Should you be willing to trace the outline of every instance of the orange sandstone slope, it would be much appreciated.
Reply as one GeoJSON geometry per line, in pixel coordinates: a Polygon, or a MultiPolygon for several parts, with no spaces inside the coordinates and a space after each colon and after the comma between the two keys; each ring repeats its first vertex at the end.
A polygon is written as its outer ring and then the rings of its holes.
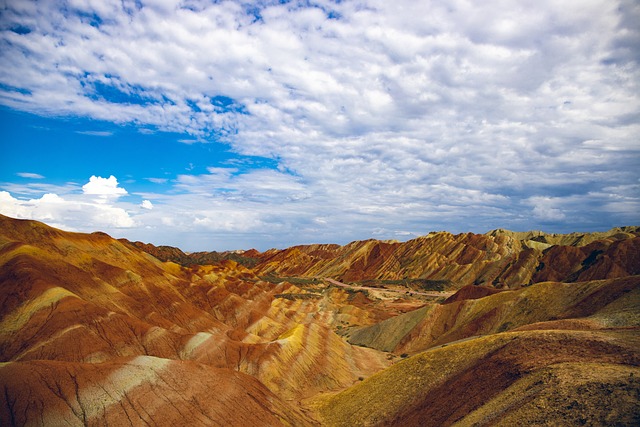
{"type": "Polygon", "coordinates": [[[368,240],[353,242],[344,246],[332,245],[315,245],[297,246],[282,250],[270,250],[260,255],[260,260],[253,270],[259,275],[329,277],[346,282],[377,280],[426,279],[425,283],[445,284],[449,289],[456,289],[473,283],[504,288],[512,288],[548,280],[571,282],[621,277],[640,273],[640,227],[623,227],[600,233],[556,235],[539,232],[520,233],[498,230],[482,235],[470,233],[454,235],[446,232],[439,232],[405,242],[368,240]]]}
{"type": "Polygon", "coordinates": [[[334,333],[336,324],[367,325],[384,319],[383,314],[362,310],[346,291],[321,287],[316,290],[302,289],[285,282],[276,284],[261,281],[250,271],[229,260],[216,265],[185,268],[173,263],[164,263],[139,250],[100,233],[84,234],[63,232],[34,221],[22,221],[0,216],[0,376],[4,391],[0,396],[2,425],[21,425],[27,422],[101,424],[104,420],[120,423],[123,410],[135,425],[149,423],[170,424],[185,413],[197,424],[276,425],[280,423],[303,426],[314,421],[299,409],[298,400],[322,392],[342,389],[390,365],[386,354],[375,350],[352,346],[334,333]]]}
{"type": "Polygon", "coordinates": [[[0,422],[3,426],[36,425],[150,425],[158,426],[229,425],[245,426],[250,425],[303,425],[309,423],[306,417],[278,398],[256,379],[250,376],[226,369],[217,369],[203,364],[144,356],[134,358],[120,359],[102,363],[74,363],[44,360],[8,363],[0,365],[0,382],[4,387],[3,407],[0,411],[0,422]]]}

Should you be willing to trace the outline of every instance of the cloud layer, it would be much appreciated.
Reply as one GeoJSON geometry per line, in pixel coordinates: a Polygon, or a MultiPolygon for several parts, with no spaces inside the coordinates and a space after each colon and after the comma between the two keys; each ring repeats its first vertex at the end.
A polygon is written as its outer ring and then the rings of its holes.
{"type": "MultiPolygon", "coordinates": [[[[193,246],[280,246],[303,241],[343,241],[354,238],[411,236],[437,229],[485,231],[497,227],[559,231],[600,228],[640,222],[639,98],[640,6],[634,1],[529,2],[401,1],[233,2],[166,1],[142,2],[88,0],[60,2],[10,2],[0,17],[0,104],[42,115],[78,115],[121,123],[135,123],[142,128],[191,134],[185,143],[223,141],[240,155],[267,157],[278,161],[278,169],[212,168],[206,174],[177,176],[157,192],[141,193],[131,206],[120,206],[128,192],[109,179],[93,177],[82,189],[99,204],[131,213],[114,222],[151,241],[159,228],[210,233],[193,246]]],[[[62,202],[21,198],[38,207],[62,202]]]]}

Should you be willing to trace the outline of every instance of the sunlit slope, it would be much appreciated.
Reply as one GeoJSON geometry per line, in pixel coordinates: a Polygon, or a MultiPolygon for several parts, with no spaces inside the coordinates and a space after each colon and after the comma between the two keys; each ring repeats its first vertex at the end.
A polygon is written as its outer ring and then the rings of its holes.
{"type": "MultiPolygon", "coordinates": [[[[0,249],[0,313],[0,356],[3,360],[58,359],[80,361],[100,361],[110,357],[146,354],[162,357],[175,357],[179,337],[203,329],[221,332],[230,329],[212,315],[186,299],[181,291],[187,284],[184,279],[173,274],[181,272],[178,266],[164,265],[145,254],[132,252],[112,239],[101,235],[68,235],[69,239],[56,230],[54,240],[46,234],[51,230],[46,230],[39,238],[4,243],[0,249]]],[[[32,228],[32,223],[23,223],[32,228]]]]}
{"type": "Polygon", "coordinates": [[[145,356],[129,359],[119,359],[99,364],[50,361],[12,362],[0,365],[0,381],[3,385],[3,407],[0,411],[0,424],[4,426],[35,425],[144,425],[165,426],[188,425],[220,425],[237,426],[260,425],[270,426],[291,425],[311,425],[311,420],[268,390],[264,385],[249,375],[190,362],[176,361],[145,356]]]}
{"type": "MultiPolygon", "coordinates": [[[[453,302],[440,305],[430,305],[418,310],[398,316],[370,326],[353,328],[345,333],[351,343],[398,353],[413,353],[434,346],[474,336],[492,334],[524,327],[531,329],[598,329],[614,327],[640,327],[640,275],[625,278],[573,283],[546,282],[515,290],[504,291],[480,298],[456,300],[454,295],[453,302]]],[[[464,289],[458,293],[465,294],[464,289]]]]}
{"type": "MultiPolygon", "coordinates": [[[[33,221],[19,221],[0,216],[0,362],[11,362],[6,369],[27,372],[32,362],[59,361],[82,378],[85,370],[104,363],[148,357],[174,368],[187,360],[184,370],[200,365],[248,374],[265,385],[268,391],[296,406],[299,399],[320,392],[342,389],[388,366],[387,355],[378,351],[352,346],[334,333],[336,326],[344,323],[360,325],[372,324],[386,318],[379,310],[368,311],[345,291],[325,287],[311,291],[298,288],[287,282],[273,283],[262,281],[250,271],[230,260],[219,264],[186,268],[173,263],[164,263],[133,247],[101,234],[66,233],[33,221]]],[[[55,379],[44,376],[22,383],[12,381],[8,396],[32,396],[31,405],[39,405],[38,383],[43,387],[55,379]]],[[[259,401],[270,412],[277,412],[272,401],[259,401]]],[[[51,372],[57,378],[61,371],[51,372]]],[[[186,387],[185,393],[196,392],[186,387]]]]}
{"type": "Polygon", "coordinates": [[[532,331],[510,332],[485,336],[426,351],[397,364],[341,393],[320,398],[316,402],[323,424],[334,426],[384,425],[422,426],[465,425],[521,425],[539,423],[547,425],[577,425],[586,423],[590,425],[636,425],[640,418],[639,345],[637,331],[621,330],[590,331],[532,331]]]}
{"type": "Polygon", "coordinates": [[[344,281],[424,279],[453,290],[473,283],[505,288],[514,288],[543,281],[586,281],[640,274],[640,240],[638,227],[624,227],[601,233],[555,235],[538,232],[516,233],[500,230],[482,235],[470,233],[454,235],[446,232],[437,232],[405,242],[368,240],[353,242],[344,246],[332,245],[314,245],[298,246],[282,250],[271,250],[259,255],[260,260],[253,270],[260,275],[330,277],[344,281]]]}

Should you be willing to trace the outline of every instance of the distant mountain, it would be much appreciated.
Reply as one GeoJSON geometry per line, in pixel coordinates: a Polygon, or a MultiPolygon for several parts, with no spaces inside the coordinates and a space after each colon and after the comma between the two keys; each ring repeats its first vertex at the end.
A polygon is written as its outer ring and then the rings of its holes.
{"type": "Polygon", "coordinates": [[[259,257],[260,253],[254,249],[245,251],[201,252],[185,253],[179,248],[168,246],[154,246],[153,244],[136,241],[132,242],[126,239],[119,239],[123,244],[132,245],[152,255],[162,261],[171,261],[184,266],[199,265],[205,265],[227,260],[231,260],[250,268],[255,266],[259,261],[259,257]]]}
{"type": "Polygon", "coordinates": [[[353,242],[345,246],[331,245],[317,245],[297,246],[283,250],[271,250],[259,255],[260,260],[254,268],[256,275],[330,277],[344,282],[404,280],[425,286],[443,286],[448,289],[458,289],[467,285],[487,285],[499,288],[514,288],[549,280],[570,282],[611,278],[640,274],[640,227],[614,228],[606,233],[597,233],[558,235],[539,232],[520,233],[498,230],[482,235],[469,233],[455,235],[445,232],[438,232],[402,243],[371,240],[353,242]]]}
{"type": "Polygon", "coordinates": [[[261,425],[329,426],[386,425],[417,426],[468,425],[640,425],[640,290],[638,228],[625,228],[597,235],[516,234],[500,230],[485,235],[436,233],[404,243],[368,241],[345,245],[308,245],[276,251],[235,253],[258,261],[252,270],[225,256],[202,266],[180,250],[115,240],[103,233],[68,233],[35,221],[17,220],[0,215],[0,425],[7,425],[261,425]],[[452,291],[408,291],[403,286],[444,287],[452,291]],[[358,281],[355,287],[335,279],[358,281]],[[153,253],[173,261],[160,261],[153,253]]]}
{"type": "Polygon", "coordinates": [[[405,242],[371,240],[355,241],[344,246],[333,244],[300,245],[281,250],[273,249],[261,253],[253,249],[246,251],[184,253],[180,249],[166,246],[155,246],[138,242],[132,244],[164,261],[168,260],[184,265],[202,265],[229,259],[252,269],[257,275],[283,277],[328,277],[347,282],[380,281],[405,281],[412,289],[458,289],[470,284],[492,286],[498,288],[514,288],[550,280],[570,282],[611,278],[640,274],[640,226],[615,228],[605,232],[560,234],[550,234],[539,231],[516,232],[500,229],[481,235],[470,233],[454,235],[447,232],[436,232],[405,242]]]}

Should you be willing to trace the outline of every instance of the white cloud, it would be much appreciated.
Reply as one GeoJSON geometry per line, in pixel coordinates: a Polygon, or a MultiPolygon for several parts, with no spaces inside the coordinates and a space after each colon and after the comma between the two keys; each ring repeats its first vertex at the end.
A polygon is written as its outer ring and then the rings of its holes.
{"type": "Polygon", "coordinates": [[[115,198],[128,194],[125,189],[118,186],[117,178],[112,175],[108,178],[104,178],[97,176],[91,176],[89,182],[82,186],[83,193],[89,195],[96,195],[104,199],[107,198],[115,198]]]}
{"type": "Polygon", "coordinates": [[[562,220],[567,216],[559,209],[555,208],[545,205],[537,205],[539,206],[534,206],[532,211],[534,216],[540,220],[553,222],[554,221],[562,220]]]}
{"type": "Polygon", "coordinates": [[[16,193],[33,195],[29,198],[16,198],[6,191],[0,191],[0,213],[11,217],[44,221],[51,225],[68,230],[90,232],[98,230],[114,232],[120,229],[130,228],[139,225],[129,212],[133,210],[131,205],[127,203],[116,203],[117,197],[127,193],[124,189],[117,187],[117,180],[114,176],[107,179],[92,177],[90,181],[82,187],[82,192],[75,186],[46,186],[51,192],[46,192],[34,197],[38,192],[38,187],[32,185],[11,187],[16,193]],[[99,200],[87,196],[99,195],[99,200]]]}
{"type": "Polygon", "coordinates": [[[157,184],[164,184],[168,182],[168,179],[166,178],[156,178],[150,177],[152,178],[144,178],[147,180],[152,183],[157,184]]]}
{"type": "Polygon", "coordinates": [[[15,175],[17,175],[23,178],[34,179],[42,179],[46,178],[42,175],[35,173],[24,172],[20,172],[15,175]]]}
{"type": "Polygon", "coordinates": [[[21,205],[17,199],[13,198],[9,192],[5,191],[0,191],[0,213],[4,214],[4,215],[16,218],[26,218],[29,214],[28,208],[21,205]]]}
{"type": "Polygon", "coordinates": [[[78,131],[75,133],[86,135],[104,137],[112,136],[114,132],[108,131],[78,131]]]}
{"type": "Polygon", "coordinates": [[[140,206],[141,208],[149,210],[152,210],[154,206],[153,205],[151,201],[147,200],[143,200],[140,206]]]}
{"type": "MultiPolygon", "coordinates": [[[[141,132],[176,131],[192,135],[178,141],[187,144],[210,140],[226,142],[236,153],[277,159],[279,171],[213,168],[203,175],[182,174],[175,182],[153,177],[148,181],[169,186],[174,193],[143,195],[162,204],[135,217],[151,228],[169,220],[181,233],[194,225],[218,234],[245,228],[278,245],[288,239],[325,240],[369,237],[373,230],[389,230],[390,235],[443,228],[460,231],[512,226],[527,229],[549,224],[565,231],[579,224],[602,227],[640,219],[633,211],[640,197],[637,189],[640,123],[639,8],[634,1],[534,2],[395,1],[335,2],[326,0],[312,7],[267,2],[257,3],[253,14],[240,2],[161,2],[140,7],[116,1],[74,3],[64,10],[54,1],[36,6],[23,2],[11,2],[2,16],[0,88],[0,104],[41,114],[76,115],[141,126],[141,132]]],[[[95,177],[82,189],[105,204],[120,204],[118,197],[128,194],[114,179],[95,177]]]]}

